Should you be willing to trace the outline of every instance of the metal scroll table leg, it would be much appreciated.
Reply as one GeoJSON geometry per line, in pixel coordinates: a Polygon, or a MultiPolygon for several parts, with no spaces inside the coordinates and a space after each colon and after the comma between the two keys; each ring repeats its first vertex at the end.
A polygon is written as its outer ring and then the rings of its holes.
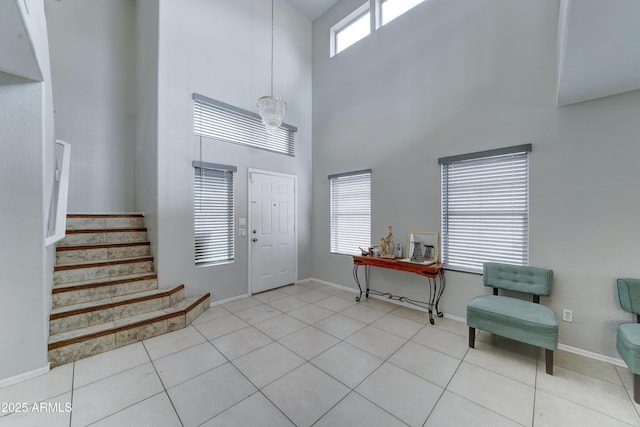
{"type": "Polygon", "coordinates": [[[367,265],[365,267],[365,275],[366,293],[365,295],[367,299],[369,297],[370,285],[370,267],[371,266],[367,265]]]}
{"type": "Polygon", "coordinates": [[[436,298],[437,294],[436,283],[436,279],[429,277],[427,279],[429,283],[429,301],[428,305],[429,319],[430,324],[434,326],[435,322],[433,316],[433,309],[436,305],[436,298]]]}
{"type": "Polygon", "coordinates": [[[358,286],[359,290],[359,295],[355,297],[355,302],[360,302],[362,294],[362,290],[358,276],[358,268],[361,264],[354,264],[353,272],[353,276],[355,281],[358,286]]]}
{"type": "MultiPolygon", "coordinates": [[[[439,278],[440,286],[437,297],[436,296],[435,306],[436,312],[438,317],[443,317],[444,313],[439,311],[438,305],[446,284],[444,274],[439,274],[439,278]]],[[[437,280],[439,279],[434,279],[434,283],[437,280]]]]}

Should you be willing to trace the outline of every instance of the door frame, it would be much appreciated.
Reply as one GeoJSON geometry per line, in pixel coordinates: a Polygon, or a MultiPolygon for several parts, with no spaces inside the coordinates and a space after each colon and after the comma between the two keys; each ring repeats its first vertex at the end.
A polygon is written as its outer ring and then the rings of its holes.
{"type": "Polygon", "coordinates": [[[294,284],[298,283],[298,220],[297,175],[290,174],[254,168],[247,168],[247,192],[248,196],[247,201],[247,237],[248,259],[248,287],[249,295],[253,295],[253,269],[252,240],[253,221],[251,199],[252,201],[252,187],[251,174],[256,173],[280,177],[292,178],[294,183],[294,284]]]}

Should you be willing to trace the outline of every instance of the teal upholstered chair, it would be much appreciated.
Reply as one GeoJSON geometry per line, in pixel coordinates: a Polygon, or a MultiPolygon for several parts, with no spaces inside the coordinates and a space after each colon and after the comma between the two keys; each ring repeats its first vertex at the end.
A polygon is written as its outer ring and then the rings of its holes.
{"type": "Polygon", "coordinates": [[[617,331],[616,344],[617,350],[633,375],[633,389],[634,399],[636,403],[640,403],[640,322],[640,290],[640,279],[629,279],[622,278],[617,280],[617,287],[619,300],[622,308],[626,311],[636,315],[636,322],[622,323],[618,325],[617,331]]]}
{"type": "Polygon", "coordinates": [[[498,263],[485,263],[483,267],[483,277],[484,285],[493,288],[493,295],[483,295],[476,297],[469,302],[467,308],[467,322],[469,329],[469,346],[474,349],[475,343],[475,328],[545,349],[546,372],[553,376],[553,352],[557,349],[558,341],[558,324],[556,315],[551,309],[538,303],[540,296],[550,296],[553,273],[551,270],[536,267],[511,265],[498,263]],[[498,289],[514,291],[533,295],[533,302],[511,297],[498,295],[498,289]]]}

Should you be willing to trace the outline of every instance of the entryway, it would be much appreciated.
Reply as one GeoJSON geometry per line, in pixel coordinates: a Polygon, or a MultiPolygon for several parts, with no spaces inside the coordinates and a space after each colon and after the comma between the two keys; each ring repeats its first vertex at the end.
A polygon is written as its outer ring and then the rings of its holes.
{"type": "Polygon", "coordinates": [[[296,244],[297,240],[295,215],[296,211],[296,199],[295,194],[296,176],[266,171],[249,170],[250,223],[249,227],[250,261],[250,292],[254,294],[293,283],[297,280],[296,260],[297,256],[296,244]]]}

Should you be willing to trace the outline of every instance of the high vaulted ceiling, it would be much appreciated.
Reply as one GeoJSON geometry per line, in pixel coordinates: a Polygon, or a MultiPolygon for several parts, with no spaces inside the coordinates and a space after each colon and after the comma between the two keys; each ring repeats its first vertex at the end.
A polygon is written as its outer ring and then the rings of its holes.
{"type": "MultiPolygon", "coordinates": [[[[558,27],[558,83],[557,104],[561,106],[640,89],[640,0],[561,0],[558,27]]],[[[0,2],[0,34],[0,71],[38,80],[42,77],[30,44],[30,35],[21,17],[20,2],[13,0],[0,2]]],[[[313,22],[336,4],[339,0],[285,0],[313,22]]]]}
{"type": "Polygon", "coordinates": [[[340,0],[286,0],[289,4],[305,16],[312,22],[316,19],[321,16],[338,2],[340,0]]]}
{"type": "Polygon", "coordinates": [[[558,30],[558,45],[559,63],[557,104],[561,106],[640,89],[640,0],[562,0],[558,30]]]}
{"type": "MultiPolygon", "coordinates": [[[[562,106],[634,90],[640,89],[640,0],[561,0],[558,27],[558,84],[557,105],[562,106]]],[[[338,2],[338,0],[285,0],[292,6],[312,21],[321,16],[338,2]]]]}

